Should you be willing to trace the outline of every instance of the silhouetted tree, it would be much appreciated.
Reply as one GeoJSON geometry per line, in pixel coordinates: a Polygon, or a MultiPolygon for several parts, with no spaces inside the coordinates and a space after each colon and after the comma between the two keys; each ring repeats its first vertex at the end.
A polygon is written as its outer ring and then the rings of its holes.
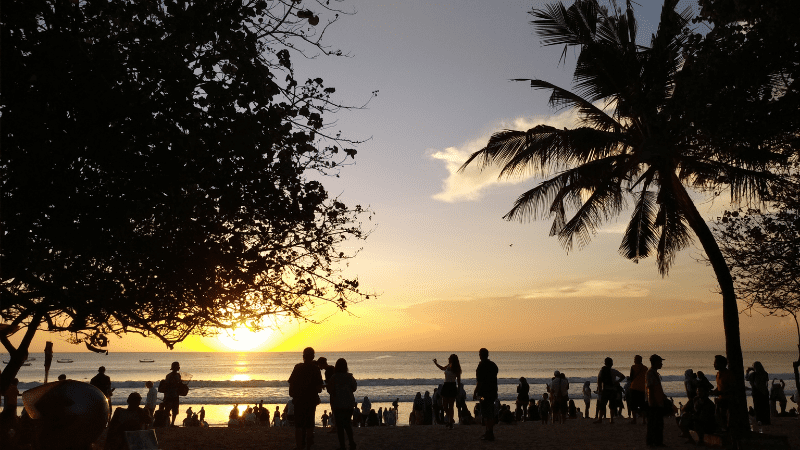
{"type": "Polygon", "coordinates": [[[330,197],[320,180],[335,175],[355,154],[350,141],[330,132],[322,114],[344,108],[331,100],[334,88],[324,86],[322,78],[299,80],[292,69],[291,55],[343,54],[322,44],[323,31],[343,13],[323,2],[288,0],[152,0],[148,1],[14,0],[2,4],[3,77],[0,116],[2,123],[2,283],[0,291],[0,315],[9,327],[28,327],[17,349],[0,333],[11,360],[2,373],[2,391],[17,372],[36,330],[68,332],[72,341],[102,351],[108,334],[131,332],[157,337],[170,348],[191,334],[213,333],[213,329],[258,324],[262,318],[281,315],[306,320],[317,302],[330,302],[342,309],[363,297],[356,279],[344,278],[338,265],[356,253],[340,249],[345,240],[366,238],[360,220],[365,210],[330,197]]]}
{"type": "Polygon", "coordinates": [[[580,48],[574,75],[576,93],[542,80],[528,80],[533,88],[551,90],[550,106],[577,109],[581,125],[571,130],[541,125],[526,131],[506,130],[492,135],[487,146],[471,155],[461,169],[476,161],[482,168],[493,163],[502,166],[501,178],[531,174],[549,177],[518,197],[512,209],[503,217],[509,221],[554,216],[551,235],[556,235],[569,252],[576,238],[580,247],[587,244],[602,222],[626,210],[628,197],[633,200],[633,213],[619,250],[623,256],[636,262],[654,254],[661,276],[666,276],[677,252],[689,245],[692,231],[699,240],[713,266],[723,296],[723,320],[729,364],[738,386],[732,420],[735,430],[745,430],[747,422],[738,310],[732,279],[714,236],[689,195],[687,188],[714,192],[728,186],[733,200],[764,196],[780,179],[769,171],[787,158],[782,148],[762,148],[756,145],[721,146],[717,140],[706,140],[702,130],[690,124],[684,110],[690,90],[679,83],[690,33],[686,30],[692,16],[691,10],[676,11],[678,0],[665,0],[658,29],[648,46],[637,45],[637,25],[630,0],[625,11],[619,10],[613,1],[609,8],[594,0],[576,0],[569,8],[558,2],[532,11],[533,23],[544,45],[563,45],[580,48]]]}
{"type": "Polygon", "coordinates": [[[791,316],[795,322],[798,334],[798,348],[800,352],[800,324],[797,317],[800,312],[800,176],[795,175],[795,183],[789,188],[776,191],[763,210],[750,208],[727,211],[717,219],[713,229],[732,274],[738,298],[744,302],[749,311],[764,309],[768,315],[791,316]]]}

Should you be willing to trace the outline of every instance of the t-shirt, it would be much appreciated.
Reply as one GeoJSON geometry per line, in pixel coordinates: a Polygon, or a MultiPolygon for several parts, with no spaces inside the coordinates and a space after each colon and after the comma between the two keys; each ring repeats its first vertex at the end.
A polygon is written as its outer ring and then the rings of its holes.
{"type": "Polygon", "coordinates": [[[604,366],[598,374],[598,390],[611,390],[615,389],[614,382],[625,376],[615,369],[604,366]]]}
{"type": "Polygon", "coordinates": [[[498,390],[497,375],[499,370],[496,364],[488,359],[481,360],[476,370],[477,391],[479,395],[485,399],[496,399],[498,390]]]}
{"type": "Polygon", "coordinates": [[[663,406],[666,398],[661,383],[661,378],[657,371],[653,370],[648,370],[646,373],[646,394],[649,405],[663,406]]]}
{"type": "Polygon", "coordinates": [[[164,382],[167,384],[165,391],[164,400],[170,399],[174,400],[179,398],[178,387],[182,380],[180,373],[176,371],[173,371],[166,375],[164,382]]]}
{"type": "Polygon", "coordinates": [[[290,391],[290,395],[293,399],[294,405],[299,406],[316,405],[320,403],[319,394],[323,384],[321,373],[317,365],[312,362],[304,362],[296,365],[289,379],[290,391]]]}
{"type": "Polygon", "coordinates": [[[717,391],[719,392],[718,397],[721,399],[727,399],[732,397],[733,391],[733,386],[735,385],[732,374],[727,368],[724,368],[719,370],[716,376],[717,391]]]}
{"type": "Polygon", "coordinates": [[[645,391],[645,377],[648,367],[642,364],[635,364],[631,366],[630,375],[630,389],[638,391],[645,391]]]}
{"type": "Polygon", "coordinates": [[[107,396],[110,394],[111,382],[109,377],[103,373],[99,373],[90,380],[90,384],[98,388],[107,396]]]}

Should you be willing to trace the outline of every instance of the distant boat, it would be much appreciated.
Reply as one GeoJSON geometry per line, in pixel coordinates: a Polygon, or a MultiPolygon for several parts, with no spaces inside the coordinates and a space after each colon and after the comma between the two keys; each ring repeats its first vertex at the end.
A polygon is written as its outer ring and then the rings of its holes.
{"type": "Polygon", "coordinates": [[[156,362],[152,359],[140,359],[139,362],[142,363],[151,363],[156,362]]]}
{"type": "Polygon", "coordinates": [[[71,359],[59,359],[58,358],[57,363],[73,363],[73,360],[71,359]]]}

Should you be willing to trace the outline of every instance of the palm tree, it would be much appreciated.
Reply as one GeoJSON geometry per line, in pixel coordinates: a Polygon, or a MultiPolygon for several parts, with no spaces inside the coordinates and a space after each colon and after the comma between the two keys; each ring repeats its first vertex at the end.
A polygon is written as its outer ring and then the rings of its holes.
{"type": "Polygon", "coordinates": [[[723,296],[723,318],[729,367],[736,378],[735,406],[731,410],[731,429],[742,430],[748,426],[737,303],[730,271],[709,228],[690,197],[686,187],[704,191],[730,188],[733,201],[761,197],[779,178],[769,172],[773,158],[762,150],[746,148],[719,148],[709,145],[697,129],[681,121],[681,87],[676,81],[683,64],[682,51],[688,36],[684,31],[691,18],[691,10],[676,11],[678,0],[665,0],[658,29],[649,46],[636,45],[637,26],[630,0],[624,12],[614,2],[606,8],[595,0],[577,0],[568,8],[559,2],[532,11],[534,25],[544,45],[564,45],[563,59],[569,46],[580,48],[574,75],[575,93],[543,80],[525,79],[533,88],[551,90],[550,106],[576,109],[581,124],[575,129],[559,129],[542,124],[526,131],[506,130],[494,134],[485,147],[471,155],[460,170],[474,162],[482,168],[491,165],[502,166],[500,177],[515,177],[532,174],[546,179],[519,196],[504,220],[553,217],[552,232],[568,250],[587,244],[602,222],[624,211],[633,200],[633,212],[619,250],[623,256],[636,262],[655,253],[659,272],[666,277],[678,251],[691,244],[690,231],[698,238],[715,272],[723,296]]]}

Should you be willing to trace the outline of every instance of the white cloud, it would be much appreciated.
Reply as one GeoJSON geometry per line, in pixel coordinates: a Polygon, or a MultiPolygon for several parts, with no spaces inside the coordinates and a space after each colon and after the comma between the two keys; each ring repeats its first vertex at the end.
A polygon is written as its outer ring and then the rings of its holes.
{"type": "Polygon", "coordinates": [[[645,297],[651,293],[649,289],[643,286],[641,282],[629,281],[590,280],[573,285],[545,288],[524,295],[523,298],[529,299],[542,298],[550,298],[577,297],[581,298],[590,297],[597,297],[632,298],[645,297]]]}
{"type": "Polygon", "coordinates": [[[448,147],[442,150],[432,149],[430,157],[443,162],[448,172],[448,176],[443,182],[442,191],[432,196],[437,200],[451,203],[461,201],[474,201],[480,199],[485,191],[495,185],[519,184],[527,180],[531,177],[506,179],[499,179],[500,168],[492,166],[480,170],[477,164],[472,164],[459,174],[458,170],[470,155],[484,147],[493,133],[506,129],[526,130],[541,124],[546,124],[561,128],[574,126],[576,119],[576,114],[572,111],[566,111],[562,113],[549,117],[518,118],[511,120],[503,120],[482,135],[457,147],[448,147]]]}

